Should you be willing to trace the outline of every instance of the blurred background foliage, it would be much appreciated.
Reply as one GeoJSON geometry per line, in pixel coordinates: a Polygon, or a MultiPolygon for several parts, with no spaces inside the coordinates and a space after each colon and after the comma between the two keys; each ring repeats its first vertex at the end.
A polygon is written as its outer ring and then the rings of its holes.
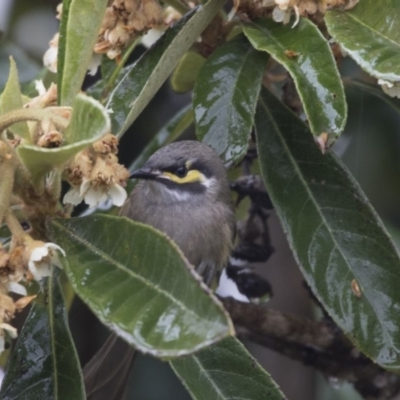
{"type": "MultiPolygon", "coordinates": [[[[358,88],[345,85],[349,111],[349,115],[345,131],[334,147],[334,151],[341,157],[363,189],[374,207],[398,243],[400,239],[400,133],[399,105],[397,110],[380,99],[358,88]]],[[[54,16],[58,0],[0,0],[0,29],[2,33],[0,48],[0,92],[6,81],[8,74],[8,54],[12,54],[16,61],[22,82],[28,82],[39,76],[50,79],[42,66],[42,57],[51,38],[58,29],[58,22],[54,16]]],[[[289,399],[355,400],[360,398],[350,385],[323,376],[311,369],[255,344],[247,343],[248,348],[273,377],[289,399]]],[[[276,251],[265,265],[259,265],[259,272],[271,282],[275,295],[269,304],[273,308],[310,317],[315,311],[303,284],[303,279],[295,263],[276,216],[272,215],[269,221],[273,245],[276,251]]],[[[190,94],[175,94],[167,82],[136,121],[121,141],[119,156],[122,163],[128,167],[162,125],[189,101],[190,94]]],[[[191,399],[173,372],[169,366],[151,357],[138,354],[132,371],[127,398],[140,400],[191,399]]],[[[91,358],[109,333],[76,296],[70,308],[70,326],[83,365],[91,358]]],[[[350,58],[345,58],[340,66],[342,76],[366,77],[350,58]]],[[[133,61],[145,50],[140,45],[131,55],[133,61]]],[[[185,134],[186,138],[195,138],[192,126],[185,134]]],[[[94,77],[84,83],[87,88],[93,81],[94,77]]],[[[24,313],[18,317],[22,322],[24,313]]]]}

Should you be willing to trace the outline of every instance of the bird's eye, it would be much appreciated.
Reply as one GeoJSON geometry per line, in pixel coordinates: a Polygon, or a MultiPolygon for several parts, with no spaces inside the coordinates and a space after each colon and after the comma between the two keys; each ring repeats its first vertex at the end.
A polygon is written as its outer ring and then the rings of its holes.
{"type": "Polygon", "coordinates": [[[184,166],[180,166],[182,167],[177,168],[175,172],[176,176],[179,176],[177,177],[182,178],[186,176],[188,171],[186,167],[184,166]]]}

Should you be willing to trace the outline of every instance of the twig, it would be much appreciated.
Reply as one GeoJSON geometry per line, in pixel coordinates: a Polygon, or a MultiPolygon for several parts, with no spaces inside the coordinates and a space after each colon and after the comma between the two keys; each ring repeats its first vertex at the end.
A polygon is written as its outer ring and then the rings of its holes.
{"type": "Polygon", "coordinates": [[[245,329],[241,335],[257,343],[315,368],[328,376],[332,376],[353,383],[355,387],[364,398],[372,400],[389,400],[400,394],[400,376],[387,371],[380,367],[358,351],[341,331],[330,321],[315,321],[299,317],[289,313],[285,313],[263,307],[265,306],[239,302],[230,298],[222,300],[234,323],[245,329]]]}

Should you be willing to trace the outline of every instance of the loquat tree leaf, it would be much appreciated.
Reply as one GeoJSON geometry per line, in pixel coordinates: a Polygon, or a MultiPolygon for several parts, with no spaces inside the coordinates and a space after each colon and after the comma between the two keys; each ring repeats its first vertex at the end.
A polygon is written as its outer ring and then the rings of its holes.
{"type": "MultiPolygon", "coordinates": [[[[10,68],[9,77],[4,89],[1,95],[0,100],[0,114],[17,109],[21,109],[23,106],[22,94],[21,93],[16,63],[12,57],[9,58],[10,64],[10,68]]],[[[12,133],[30,142],[30,136],[28,128],[26,122],[21,122],[14,124],[9,128],[12,133]]]]}
{"type": "Polygon", "coordinates": [[[169,76],[181,58],[195,41],[221,8],[225,0],[213,0],[192,10],[166,31],[163,35],[139,60],[126,70],[124,75],[111,94],[107,103],[107,108],[112,109],[112,130],[117,136],[121,136],[135,120],[169,76]]]}
{"type": "Polygon", "coordinates": [[[285,398],[279,388],[269,375],[248,352],[242,344],[235,337],[230,337],[192,355],[181,357],[171,362],[171,366],[180,378],[194,400],[208,400],[212,399],[225,400],[284,400],[285,398]]]}
{"type": "Polygon", "coordinates": [[[268,56],[254,49],[243,35],[239,35],[218,48],[206,61],[198,75],[194,91],[193,105],[195,116],[196,133],[199,139],[213,147],[228,166],[237,162],[245,155],[254,119],[254,115],[262,79],[268,56]]]}
{"type": "Polygon", "coordinates": [[[329,137],[328,146],[343,132],[347,117],[347,106],[342,82],[332,53],[329,44],[320,31],[311,21],[302,18],[296,27],[275,22],[270,19],[263,19],[244,25],[244,32],[255,48],[262,51],[266,51],[286,68],[293,79],[309,122],[312,133],[318,136],[323,133],[327,133],[329,137]]]}
{"type": "Polygon", "coordinates": [[[66,251],[67,256],[63,258],[64,268],[75,291],[105,325],[137,349],[158,357],[175,357],[191,353],[212,344],[233,333],[232,323],[222,306],[207,287],[196,278],[193,269],[175,244],[164,234],[147,225],[134,222],[126,218],[98,214],[81,218],[52,220],[48,225],[48,235],[66,251]]]}
{"type": "Polygon", "coordinates": [[[373,0],[362,0],[352,9],[347,11],[335,10],[328,11],[325,16],[325,21],[329,32],[332,36],[342,47],[360,66],[363,69],[375,78],[393,82],[400,81],[400,15],[398,11],[400,4],[399,0],[382,0],[378,2],[373,0]]]}
{"type": "Polygon", "coordinates": [[[0,392],[1,400],[24,400],[41,399],[64,400],[82,400],[86,399],[78,356],[69,329],[66,309],[58,277],[60,272],[55,270],[47,282],[46,289],[46,296],[43,295],[34,303],[20,334],[15,348],[9,361],[0,392]]]}
{"type": "Polygon", "coordinates": [[[400,368],[400,321],[397,317],[400,311],[400,294],[397,283],[400,278],[400,259],[393,243],[380,220],[356,181],[342,163],[332,153],[322,154],[306,125],[267,90],[263,90],[257,110],[256,119],[257,140],[262,173],[266,186],[296,259],[311,289],[334,321],[361,351],[384,368],[398,372],[400,368]]]}
{"type": "Polygon", "coordinates": [[[97,39],[98,35],[108,2],[108,0],[64,0],[63,4],[62,17],[60,31],[57,73],[59,104],[63,106],[68,106],[72,104],[76,95],[80,92],[83,81],[93,56],[93,49],[97,39]]]}

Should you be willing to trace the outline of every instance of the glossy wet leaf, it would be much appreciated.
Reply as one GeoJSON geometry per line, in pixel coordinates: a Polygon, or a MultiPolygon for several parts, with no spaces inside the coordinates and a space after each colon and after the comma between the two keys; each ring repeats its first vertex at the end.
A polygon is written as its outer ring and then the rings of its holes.
{"type": "Polygon", "coordinates": [[[268,57],[264,54],[255,50],[244,36],[240,35],[221,46],[209,57],[201,69],[198,75],[194,92],[193,105],[195,116],[196,133],[199,139],[214,148],[228,166],[240,161],[247,151],[248,142],[254,119],[254,115],[262,78],[268,57]]]}
{"type": "Polygon", "coordinates": [[[362,0],[352,9],[348,11],[333,10],[326,12],[325,19],[328,30],[333,37],[364,70],[376,78],[391,81],[400,81],[400,19],[399,8],[400,4],[398,0],[362,0]]]}
{"type": "Polygon", "coordinates": [[[112,132],[120,136],[125,132],[149,102],[173,70],[181,58],[195,41],[221,8],[225,0],[214,0],[199,6],[190,12],[165,32],[163,36],[133,65],[119,82],[110,96],[107,107],[113,109],[112,120],[112,132]]]}
{"type": "Polygon", "coordinates": [[[104,15],[108,0],[65,0],[67,7],[63,11],[63,18],[61,26],[60,46],[61,50],[58,60],[58,85],[59,101],[61,105],[72,105],[75,96],[79,93],[89,65],[93,55],[93,47],[97,40],[98,34],[104,15]]]}
{"type": "Polygon", "coordinates": [[[276,384],[269,375],[257,362],[237,339],[233,338],[227,338],[193,355],[182,357],[170,362],[173,368],[195,400],[208,400],[212,399],[225,400],[281,400],[285,398],[276,384]]]}
{"type": "MultiPolygon", "coordinates": [[[[9,111],[22,108],[23,106],[22,94],[21,93],[16,63],[12,57],[9,57],[10,68],[9,71],[9,76],[3,92],[1,93],[0,102],[0,114],[3,114],[9,111]]],[[[26,122],[21,122],[12,125],[9,129],[13,134],[17,135],[26,140],[30,141],[30,136],[28,128],[26,122]]]]}
{"type": "Polygon", "coordinates": [[[48,278],[48,297],[43,296],[35,302],[26,320],[18,339],[16,347],[13,352],[1,387],[0,396],[1,400],[32,400],[36,399],[67,400],[82,400],[86,399],[78,356],[68,327],[67,314],[60,285],[56,276],[48,278]]]}
{"type": "Polygon", "coordinates": [[[160,130],[143,150],[130,166],[130,170],[134,170],[143,166],[150,156],[162,147],[172,142],[177,138],[192,124],[194,119],[192,105],[189,104],[172,117],[160,130]]]}
{"type": "Polygon", "coordinates": [[[291,24],[285,25],[269,20],[260,20],[244,26],[244,32],[256,49],[267,52],[287,69],[294,81],[310,125],[312,133],[317,136],[324,132],[328,133],[331,142],[343,131],[347,117],[347,107],[342,82],[332,53],[329,44],[315,25],[307,19],[301,19],[298,25],[292,29],[291,24]]]}
{"type": "Polygon", "coordinates": [[[213,343],[234,332],[229,318],[220,304],[205,286],[200,284],[194,277],[194,273],[177,247],[163,234],[148,226],[134,222],[125,218],[100,215],[71,219],[58,219],[51,222],[48,227],[50,237],[67,252],[64,268],[76,292],[93,311],[101,321],[120,336],[139,350],[161,357],[173,357],[193,352],[213,343]]]}
{"type": "Polygon", "coordinates": [[[32,175],[34,180],[47,172],[51,171],[55,167],[60,166],[80,151],[84,149],[99,139],[110,130],[110,123],[108,115],[103,106],[97,101],[85,95],[80,94],[75,98],[70,122],[65,132],[65,138],[68,144],[62,146],[57,148],[48,149],[33,145],[18,145],[17,152],[19,156],[32,175]]]}
{"type": "Polygon", "coordinates": [[[185,93],[193,89],[199,71],[203,65],[205,61],[204,57],[198,53],[194,51],[188,51],[181,59],[178,64],[171,77],[171,86],[174,91],[178,93],[185,93]]]}
{"type": "Polygon", "coordinates": [[[400,277],[400,260],[396,250],[383,225],[357,183],[340,161],[332,153],[322,154],[307,127],[290,111],[271,94],[264,89],[257,109],[256,127],[260,161],[267,188],[295,256],[310,287],[332,318],[356,345],[359,349],[383,367],[395,371],[400,371],[400,292],[397,287],[400,277]]]}

